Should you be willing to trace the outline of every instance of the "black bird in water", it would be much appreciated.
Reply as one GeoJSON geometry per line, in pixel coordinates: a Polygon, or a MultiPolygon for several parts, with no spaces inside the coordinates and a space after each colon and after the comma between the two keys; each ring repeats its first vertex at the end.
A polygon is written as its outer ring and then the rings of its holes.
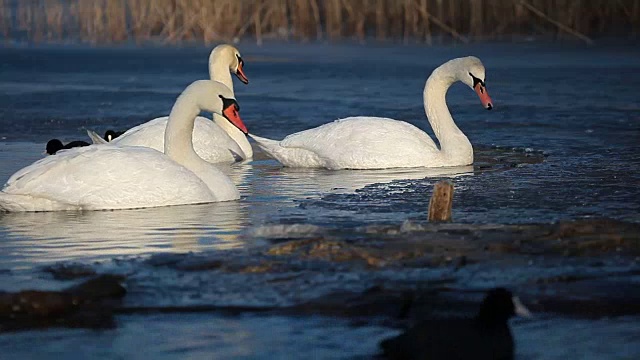
{"type": "Polygon", "coordinates": [[[422,322],[408,329],[404,333],[393,338],[383,340],[380,344],[383,351],[383,358],[390,359],[418,359],[422,360],[457,359],[500,359],[509,360],[514,358],[514,342],[507,320],[516,314],[527,317],[532,316],[518,299],[507,290],[503,288],[495,288],[488,292],[481,305],[479,312],[474,318],[444,319],[435,319],[422,322]]]}
{"type": "Polygon", "coordinates": [[[104,138],[107,142],[111,142],[114,139],[118,137],[123,134],[124,134],[124,131],[120,131],[108,130],[105,133],[104,138]]]}
{"type": "Polygon", "coordinates": [[[46,153],[49,155],[54,155],[59,151],[63,149],[70,149],[76,147],[89,146],[90,144],[84,141],[73,141],[65,145],[58,139],[53,139],[47,142],[46,149],[46,153]]]}

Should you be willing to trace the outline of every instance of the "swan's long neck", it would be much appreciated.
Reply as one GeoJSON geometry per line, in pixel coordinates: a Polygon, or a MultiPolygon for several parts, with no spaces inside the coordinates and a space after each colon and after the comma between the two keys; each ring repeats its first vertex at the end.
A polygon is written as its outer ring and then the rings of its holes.
{"type": "Polygon", "coordinates": [[[193,93],[194,88],[189,88],[178,97],[170,113],[165,133],[164,152],[166,154],[175,161],[182,164],[192,161],[196,158],[200,159],[194,150],[192,137],[196,117],[199,113],[200,109],[195,99],[196,94],[193,93]]]}
{"type": "Polygon", "coordinates": [[[434,71],[427,81],[424,89],[423,96],[425,111],[428,119],[440,144],[440,154],[443,158],[443,162],[458,165],[467,165],[473,163],[473,149],[471,143],[461,130],[456,125],[450,113],[446,103],[446,94],[450,86],[458,80],[455,76],[448,63],[434,70],[434,71]]]}
{"type": "Polygon", "coordinates": [[[209,60],[209,73],[211,80],[219,82],[227,86],[233,93],[234,89],[231,74],[229,66],[229,61],[223,54],[213,53],[209,60]]]}
{"type": "Polygon", "coordinates": [[[188,169],[201,179],[214,193],[227,194],[236,194],[237,190],[229,178],[211,164],[200,158],[193,148],[193,143],[192,139],[196,116],[200,113],[201,109],[198,103],[198,96],[210,96],[210,94],[206,94],[206,89],[202,89],[198,86],[192,85],[179,96],[174,105],[170,113],[165,133],[164,152],[167,155],[174,161],[188,169]]]}
{"type": "MultiPolygon", "coordinates": [[[[222,116],[215,114],[213,116],[213,121],[219,126],[237,143],[244,154],[240,154],[245,159],[253,157],[253,150],[245,135],[237,128],[222,116]]],[[[224,61],[224,56],[213,56],[212,54],[213,59],[210,59],[209,66],[209,72],[211,80],[217,81],[225,85],[234,93],[233,83],[228,60],[224,61]]]]}

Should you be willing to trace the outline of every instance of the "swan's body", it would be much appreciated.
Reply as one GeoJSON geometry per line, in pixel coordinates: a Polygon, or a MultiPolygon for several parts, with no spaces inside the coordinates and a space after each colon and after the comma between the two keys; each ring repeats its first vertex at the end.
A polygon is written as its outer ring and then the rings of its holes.
{"type": "Polygon", "coordinates": [[[480,60],[474,57],[467,57],[452,60],[435,69],[426,83],[423,95],[426,114],[440,144],[440,149],[425,132],[408,123],[391,119],[372,117],[353,117],[339,120],[308,130],[289,135],[281,142],[250,135],[266,153],[286,166],[293,167],[322,167],[330,169],[375,169],[405,167],[436,167],[469,165],[473,163],[473,148],[467,137],[458,128],[451,117],[445,101],[445,96],[449,87],[456,81],[462,81],[474,89],[487,109],[492,109],[491,100],[486,91],[484,84],[485,70],[480,60]]]}
{"type": "MultiPolygon", "coordinates": [[[[234,141],[218,124],[203,116],[196,116],[193,137],[193,145],[196,152],[199,156],[208,162],[213,163],[219,163],[240,161],[246,159],[245,151],[239,146],[238,142],[234,141]]],[[[122,135],[112,140],[109,144],[124,146],[139,146],[148,147],[156,150],[163,151],[164,147],[164,135],[166,127],[169,118],[165,116],[151,120],[128,130],[122,135]]],[[[241,131],[236,128],[235,130],[241,133],[247,142],[246,137],[241,131]]],[[[221,118],[227,123],[227,119],[221,118]]]]}
{"type": "Polygon", "coordinates": [[[417,164],[415,159],[422,159],[424,154],[439,151],[432,139],[424,132],[418,128],[408,123],[387,118],[367,117],[350,117],[322,125],[318,127],[293,134],[280,141],[266,139],[251,135],[263,150],[286,166],[295,167],[321,167],[329,169],[380,169],[384,168],[426,166],[424,163],[417,164]],[[398,149],[399,144],[402,144],[402,150],[398,149]],[[398,151],[402,151],[402,156],[398,155],[398,151]]]}
{"type": "Polygon", "coordinates": [[[232,181],[218,169],[197,156],[192,146],[191,137],[195,117],[202,109],[230,115],[230,121],[242,122],[233,109],[227,110],[232,106],[236,106],[231,93],[224,85],[208,80],[194,82],[179,96],[170,114],[166,132],[165,153],[145,147],[105,146],[90,146],[61,151],[55,156],[45,158],[20,170],[10,177],[0,194],[0,210],[15,211],[97,210],[139,208],[233,200],[239,198],[239,193],[232,181]]]}
{"type": "Polygon", "coordinates": [[[0,195],[0,209],[7,211],[41,211],[118,209],[174,205],[216,201],[214,195],[202,181],[186,168],[172,161],[155,150],[142,147],[90,146],[60,152],[54,157],[47,157],[17,172],[9,179],[0,195]]]}
{"type": "MultiPolygon", "coordinates": [[[[220,115],[214,114],[212,121],[204,117],[197,117],[193,134],[193,145],[196,152],[200,157],[211,163],[232,162],[253,158],[253,150],[245,134],[246,128],[241,131],[220,115]]],[[[245,83],[249,83],[243,71],[243,61],[237,49],[229,45],[219,45],[211,53],[209,59],[209,70],[211,79],[227,86],[233,92],[233,84],[230,71],[234,73],[245,83]]],[[[164,151],[164,134],[168,118],[167,116],[154,119],[130,129],[110,142],[115,145],[132,146],[142,146],[164,151]]],[[[108,142],[90,130],[89,135],[95,144],[108,142]]]]}

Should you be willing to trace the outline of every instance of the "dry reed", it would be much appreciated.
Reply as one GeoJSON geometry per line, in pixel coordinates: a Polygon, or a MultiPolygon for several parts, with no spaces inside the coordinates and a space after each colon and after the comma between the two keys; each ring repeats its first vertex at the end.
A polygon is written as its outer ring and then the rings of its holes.
{"type": "Polygon", "coordinates": [[[8,0],[0,0],[0,33],[5,40],[9,35],[9,31],[11,27],[9,9],[8,0]]]}
{"type": "Polygon", "coordinates": [[[368,39],[431,43],[448,39],[456,41],[503,40],[521,36],[540,36],[561,39],[575,39],[591,43],[591,37],[623,35],[635,39],[640,29],[640,0],[417,0],[0,0],[0,33],[6,39],[15,39],[36,42],[69,40],[95,44],[131,41],[140,42],[156,41],[164,43],[198,42],[208,44],[219,41],[231,41],[243,38],[253,38],[259,43],[266,39],[309,41],[324,39],[333,40],[354,39],[362,42],[368,39]]]}

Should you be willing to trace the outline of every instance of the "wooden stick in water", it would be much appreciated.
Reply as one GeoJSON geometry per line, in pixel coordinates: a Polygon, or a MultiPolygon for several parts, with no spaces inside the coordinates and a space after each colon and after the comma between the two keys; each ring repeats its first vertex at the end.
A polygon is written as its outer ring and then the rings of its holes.
{"type": "Polygon", "coordinates": [[[435,184],[432,196],[429,203],[428,214],[428,219],[430,222],[445,221],[451,221],[452,205],[453,195],[454,189],[452,184],[447,181],[440,181],[435,184]]]}

